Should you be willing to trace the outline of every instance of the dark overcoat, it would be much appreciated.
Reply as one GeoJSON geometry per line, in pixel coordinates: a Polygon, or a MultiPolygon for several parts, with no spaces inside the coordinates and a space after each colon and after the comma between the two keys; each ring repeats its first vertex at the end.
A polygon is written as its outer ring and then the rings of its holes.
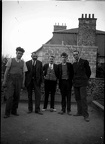
{"type": "MultiPolygon", "coordinates": [[[[67,63],[67,72],[69,80],[70,88],[72,88],[72,82],[74,73],[73,69],[73,65],[71,63],[67,62],[66,65],[67,63]]],[[[62,64],[58,64],[58,73],[59,83],[59,87],[61,90],[62,78],[62,64]]]]}
{"type": "Polygon", "coordinates": [[[88,81],[90,77],[91,73],[91,68],[90,70],[89,62],[88,61],[81,58],[80,57],[79,62],[75,62],[73,63],[74,75],[73,80],[73,84],[75,87],[86,86],[88,85],[88,81]]]}
{"type": "MultiPolygon", "coordinates": [[[[38,60],[36,61],[35,72],[35,80],[37,85],[40,86],[42,82],[43,78],[43,75],[42,62],[38,60]]],[[[25,85],[27,88],[30,83],[32,79],[32,60],[30,60],[26,62],[26,65],[28,70],[25,74],[25,85]]]]}

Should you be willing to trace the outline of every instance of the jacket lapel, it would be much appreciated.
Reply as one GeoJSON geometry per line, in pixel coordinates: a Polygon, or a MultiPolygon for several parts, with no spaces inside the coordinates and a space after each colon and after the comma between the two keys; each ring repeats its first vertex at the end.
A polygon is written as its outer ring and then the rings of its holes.
{"type": "Polygon", "coordinates": [[[74,71],[76,72],[78,69],[81,63],[81,59],[80,57],[79,62],[76,62],[72,65],[74,65],[74,71]]]}
{"type": "Polygon", "coordinates": [[[31,70],[32,72],[32,59],[31,61],[30,59],[29,64],[31,70]]]}
{"type": "Polygon", "coordinates": [[[59,67],[60,75],[62,75],[62,64],[60,64],[59,67]]]}

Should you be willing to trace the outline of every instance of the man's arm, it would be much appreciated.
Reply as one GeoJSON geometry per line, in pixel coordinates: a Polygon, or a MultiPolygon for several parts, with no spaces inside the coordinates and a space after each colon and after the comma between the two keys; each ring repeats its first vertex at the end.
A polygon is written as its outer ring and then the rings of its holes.
{"type": "Polygon", "coordinates": [[[25,83],[25,74],[28,70],[25,62],[24,61],[23,72],[23,78],[22,87],[24,87],[25,83]]]}
{"type": "Polygon", "coordinates": [[[86,59],[84,64],[85,68],[85,71],[88,78],[90,78],[91,72],[90,65],[89,67],[89,63],[86,59]]]}
{"type": "Polygon", "coordinates": [[[7,67],[4,74],[4,78],[2,86],[5,87],[7,83],[7,79],[9,71],[9,69],[11,68],[7,67]]]}
{"type": "Polygon", "coordinates": [[[41,74],[40,72],[41,80],[41,84],[43,81],[44,77],[43,73],[43,69],[42,62],[41,63],[41,72],[40,70],[41,74]]]}
{"type": "Polygon", "coordinates": [[[7,79],[11,65],[12,59],[10,58],[7,63],[6,65],[6,69],[4,75],[4,77],[2,85],[3,86],[5,87],[7,83],[7,79]]]}

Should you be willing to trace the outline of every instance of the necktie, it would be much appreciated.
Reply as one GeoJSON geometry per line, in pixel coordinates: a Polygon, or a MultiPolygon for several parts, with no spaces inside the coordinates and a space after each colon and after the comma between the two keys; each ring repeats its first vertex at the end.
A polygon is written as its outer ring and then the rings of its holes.
{"type": "Polygon", "coordinates": [[[35,66],[36,62],[37,61],[33,61],[33,66],[35,66]]]}
{"type": "Polygon", "coordinates": [[[52,64],[50,64],[50,68],[52,69],[52,64]]]}

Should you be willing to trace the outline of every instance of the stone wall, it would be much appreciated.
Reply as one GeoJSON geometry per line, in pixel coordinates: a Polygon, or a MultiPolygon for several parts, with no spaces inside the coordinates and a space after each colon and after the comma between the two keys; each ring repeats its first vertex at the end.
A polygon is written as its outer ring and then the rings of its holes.
{"type": "Polygon", "coordinates": [[[49,57],[50,55],[54,55],[55,57],[55,63],[57,63],[57,64],[61,62],[61,56],[60,56],[62,52],[66,52],[68,55],[68,61],[72,63],[73,63],[74,60],[72,52],[76,49],[80,51],[80,54],[81,58],[87,59],[89,62],[91,68],[92,74],[91,73],[91,78],[95,78],[96,76],[96,65],[97,51],[97,47],[95,46],[81,46],[65,45],[67,46],[63,45],[56,45],[46,44],[44,45],[43,46],[43,47],[41,51],[43,52],[43,56],[42,59],[43,64],[47,63],[49,61],[49,57]]]}
{"type": "Polygon", "coordinates": [[[87,88],[88,96],[91,96],[92,98],[92,100],[99,100],[104,102],[104,79],[102,78],[94,78],[96,79],[92,78],[90,79],[91,83],[87,88]]]}

